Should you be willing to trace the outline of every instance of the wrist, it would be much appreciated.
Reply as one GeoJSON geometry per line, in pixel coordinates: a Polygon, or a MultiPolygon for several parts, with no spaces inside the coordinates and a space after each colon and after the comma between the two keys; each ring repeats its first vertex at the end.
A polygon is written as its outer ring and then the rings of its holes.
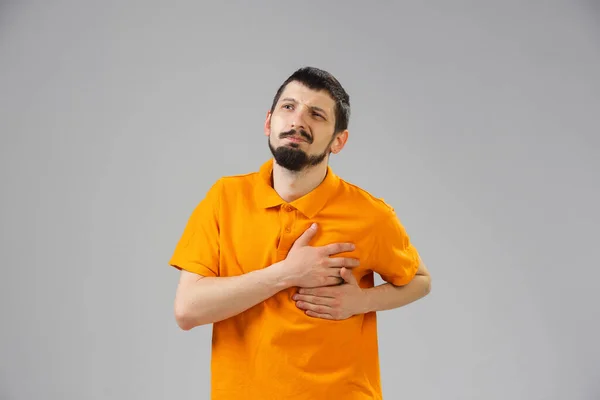
{"type": "Polygon", "coordinates": [[[360,313],[363,314],[369,313],[374,311],[372,303],[373,301],[372,296],[373,290],[368,288],[361,288],[362,296],[361,295],[362,298],[360,304],[361,306],[360,313]]]}
{"type": "Polygon", "coordinates": [[[272,279],[273,277],[275,287],[279,290],[284,290],[289,288],[295,286],[295,281],[291,275],[290,277],[289,270],[286,265],[284,259],[271,265],[269,269],[272,273],[272,279]]]}

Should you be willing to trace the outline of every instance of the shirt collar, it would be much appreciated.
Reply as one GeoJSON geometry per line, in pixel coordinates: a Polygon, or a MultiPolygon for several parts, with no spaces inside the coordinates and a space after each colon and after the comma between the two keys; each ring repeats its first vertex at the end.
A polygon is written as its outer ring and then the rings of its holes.
{"type": "MultiPolygon", "coordinates": [[[[289,203],[291,205],[307,217],[312,218],[323,208],[338,186],[339,178],[328,165],[326,175],[324,179],[315,189],[303,196],[289,203]]],[[[255,200],[260,207],[267,208],[276,207],[286,203],[278,194],[272,186],[273,158],[261,165],[258,174],[258,178],[255,187],[255,200]]]]}

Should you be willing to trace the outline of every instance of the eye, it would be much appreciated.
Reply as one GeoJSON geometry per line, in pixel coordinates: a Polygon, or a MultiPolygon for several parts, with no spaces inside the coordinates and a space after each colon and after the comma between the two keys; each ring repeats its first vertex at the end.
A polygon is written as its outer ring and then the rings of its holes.
{"type": "Polygon", "coordinates": [[[314,112],[313,115],[314,117],[322,119],[325,119],[324,116],[323,116],[320,114],[316,112],[314,112]]]}
{"type": "Polygon", "coordinates": [[[294,107],[290,104],[284,104],[282,107],[282,108],[287,109],[291,109],[294,107]]]}

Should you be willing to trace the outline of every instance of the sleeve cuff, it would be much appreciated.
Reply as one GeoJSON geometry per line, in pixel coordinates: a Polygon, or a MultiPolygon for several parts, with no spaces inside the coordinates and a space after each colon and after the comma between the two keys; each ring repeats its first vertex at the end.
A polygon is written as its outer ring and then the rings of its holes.
{"type": "Polygon", "coordinates": [[[217,273],[210,268],[202,264],[174,259],[169,262],[169,265],[179,270],[183,270],[200,275],[206,277],[218,277],[217,273]]]}
{"type": "Polygon", "coordinates": [[[416,257],[415,262],[409,267],[405,268],[402,275],[398,275],[380,274],[381,277],[385,282],[390,283],[396,286],[403,286],[409,283],[414,278],[419,267],[419,259],[420,258],[416,257]]]}

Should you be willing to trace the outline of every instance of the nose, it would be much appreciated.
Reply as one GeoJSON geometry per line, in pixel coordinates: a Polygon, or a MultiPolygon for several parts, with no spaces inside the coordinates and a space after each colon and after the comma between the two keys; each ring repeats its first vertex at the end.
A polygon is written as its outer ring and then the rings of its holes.
{"type": "Polygon", "coordinates": [[[302,129],[307,130],[307,126],[305,122],[305,118],[306,116],[304,110],[300,109],[299,107],[291,116],[291,128],[294,129],[302,129]]]}

